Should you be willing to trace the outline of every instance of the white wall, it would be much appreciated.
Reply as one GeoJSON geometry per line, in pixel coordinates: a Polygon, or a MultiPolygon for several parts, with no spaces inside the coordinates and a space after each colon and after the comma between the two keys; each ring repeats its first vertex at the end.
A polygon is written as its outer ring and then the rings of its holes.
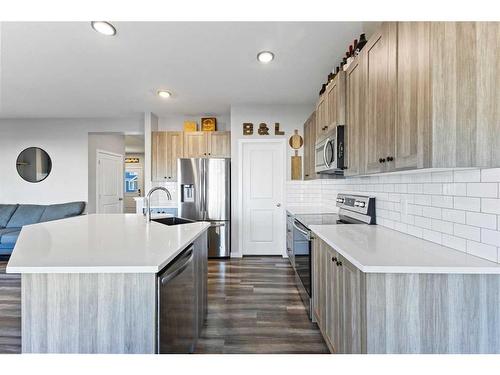
{"type": "MultiPolygon", "coordinates": [[[[232,256],[237,257],[242,255],[238,245],[239,231],[239,224],[238,220],[239,212],[239,198],[238,193],[239,189],[238,180],[238,144],[240,139],[249,139],[253,138],[262,139],[283,138],[288,139],[293,133],[295,129],[299,129],[299,134],[303,135],[303,124],[312,112],[315,105],[236,105],[231,107],[231,153],[232,157],[231,166],[231,181],[232,229],[232,256]],[[248,136],[243,136],[243,123],[250,122],[254,124],[254,135],[248,136]],[[258,125],[263,122],[266,123],[270,130],[268,136],[262,136],[257,133],[258,125]],[[285,131],[285,135],[277,136],[274,135],[274,126],[275,122],[279,122],[281,131],[285,131]]],[[[292,149],[287,145],[287,164],[286,177],[289,181],[291,174],[290,170],[291,166],[290,157],[294,154],[292,149]]],[[[300,156],[303,152],[303,147],[299,151],[300,156]]]]}
{"type": "Polygon", "coordinates": [[[143,121],[139,119],[124,119],[0,119],[0,203],[34,203],[45,204],[80,200],[88,202],[88,132],[123,132],[139,134],[143,132],[143,121]],[[37,146],[45,149],[52,159],[52,170],[48,178],[39,183],[32,184],[21,179],[17,173],[15,164],[18,154],[24,149],[33,146],[37,146]]]}
{"type": "Polygon", "coordinates": [[[201,117],[215,117],[217,121],[217,131],[223,131],[230,130],[231,125],[230,118],[230,114],[209,115],[201,114],[196,114],[194,115],[175,115],[169,116],[159,117],[158,122],[158,129],[165,131],[182,131],[184,121],[195,121],[198,125],[198,130],[200,130],[201,122],[201,117]]]}
{"type": "Polygon", "coordinates": [[[97,133],[90,133],[88,136],[88,198],[87,213],[96,213],[96,203],[97,199],[96,194],[97,172],[97,150],[107,151],[125,156],[125,137],[123,134],[97,133]]]}
{"type": "Polygon", "coordinates": [[[376,196],[376,204],[377,224],[465,252],[500,263],[500,168],[494,169],[479,169],[382,175],[377,175],[336,180],[320,180],[291,182],[287,182],[287,199],[289,205],[318,205],[318,199],[324,205],[334,208],[336,195],[341,192],[376,196]]]}

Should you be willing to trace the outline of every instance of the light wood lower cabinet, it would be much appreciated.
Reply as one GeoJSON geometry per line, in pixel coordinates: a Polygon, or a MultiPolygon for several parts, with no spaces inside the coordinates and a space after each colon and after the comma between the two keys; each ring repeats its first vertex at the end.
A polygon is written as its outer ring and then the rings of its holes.
{"type": "Polygon", "coordinates": [[[313,315],[329,348],[332,353],[500,353],[500,274],[466,274],[364,273],[316,236],[313,241],[312,260],[313,315]]]}
{"type": "Polygon", "coordinates": [[[313,313],[328,346],[331,352],[338,353],[361,353],[361,318],[360,314],[361,280],[361,272],[333,249],[319,239],[315,238],[313,249],[313,313]]]}

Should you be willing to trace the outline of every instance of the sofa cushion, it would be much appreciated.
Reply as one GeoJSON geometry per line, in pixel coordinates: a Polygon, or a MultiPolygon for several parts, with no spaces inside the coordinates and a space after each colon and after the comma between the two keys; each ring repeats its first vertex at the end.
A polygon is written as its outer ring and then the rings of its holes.
{"type": "Polygon", "coordinates": [[[69,202],[71,203],[56,204],[47,206],[44,211],[39,221],[42,222],[61,219],[76,216],[81,215],[85,208],[85,202],[69,202]]]}
{"type": "Polygon", "coordinates": [[[8,229],[13,229],[9,232],[3,233],[0,238],[0,244],[5,245],[15,245],[16,242],[19,235],[21,231],[21,228],[5,228],[8,229]]]}
{"type": "Polygon", "coordinates": [[[14,245],[4,245],[0,244],[0,256],[4,255],[11,255],[14,247],[14,245]]]}
{"type": "Polygon", "coordinates": [[[14,213],[6,226],[7,228],[20,227],[31,224],[38,223],[46,207],[41,205],[25,205],[23,204],[18,206],[17,210],[14,213]]]}
{"type": "Polygon", "coordinates": [[[0,204],[0,228],[5,227],[6,227],[13,214],[18,206],[17,204],[0,204]]]}

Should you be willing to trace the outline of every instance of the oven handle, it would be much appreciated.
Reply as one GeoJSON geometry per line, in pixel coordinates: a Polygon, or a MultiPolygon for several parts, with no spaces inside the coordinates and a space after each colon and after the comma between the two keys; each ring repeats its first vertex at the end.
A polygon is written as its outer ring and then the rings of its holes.
{"type": "Polygon", "coordinates": [[[309,241],[311,238],[310,233],[300,228],[296,225],[296,221],[294,219],[293,225],[296,230],[297,230],[305,236],[306,236],[309,241]]]}
{"type": "Polygon", "coordinates": [[[323,153],[323,157],[325,165],[328,168],[330,168],[330,164],[327,161],[326,154],[328,145],[330,141],[330,138],[327,138],[324,144],[323,153]]]}

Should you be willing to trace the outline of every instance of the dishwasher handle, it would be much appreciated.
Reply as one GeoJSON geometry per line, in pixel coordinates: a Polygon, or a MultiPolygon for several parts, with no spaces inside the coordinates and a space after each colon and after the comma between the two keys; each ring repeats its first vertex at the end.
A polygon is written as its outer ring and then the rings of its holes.
{"type": "Polygon", "coordinates": [[[293,227],[299,232],[303,235],[309,240],[311,239],[311,237],[310,233],[300,228],[299,227],[297,224],[298,223],[297,220],[294,220],[293,223],[293,227]]]}
{"type": "Polygon", "coordinates": [[[174,278],[183,272],[190,264],[193,261],[194,255],[193,251],[194,247],[192,244],[191,247],[186,250],[184,255],[179,259],[178,259],[176,263],[182,261],[181,265],[170,271],[167,271],[164,276],[161,277],[160,281],[162,285],[166,284],[167,283],[174,278]]]}

